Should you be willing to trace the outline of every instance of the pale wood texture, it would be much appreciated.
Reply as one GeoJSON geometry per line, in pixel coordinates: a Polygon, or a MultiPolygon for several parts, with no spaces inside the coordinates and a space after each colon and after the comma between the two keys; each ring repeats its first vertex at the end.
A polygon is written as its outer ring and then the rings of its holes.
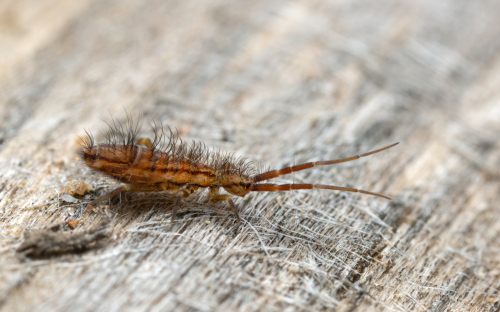
{"type": "MultiPolygon", "coordinates": [[[[499,311],[500,278],[499,202],[500,198],[500,30],[498,1],[378,1],[366,0],[344,1],[163,1],[123,0],[117,1],[3,0],[0,5],[0,311],[461,311],[499,311]],[[173,197],[165,194],[128,194],[112,200],[112,238],[104,247],[81,254],[23,261],[14,251],[23,241],[23,231],[42,228],[80,216],[93,195],[73,204],[62,201],[57,191],[72,180],[83,181],[95,186],[99,195],[117,184],[87,170],[74,154],[79,136],[88,128],[100,139],[110,112],[123,121],[125,111],[178,128],[186,140],[197,140],[275,168],[308,161],[346,157],[400,141],[397,147],[354,162],[297,173],[278,181],[343,185],[384,193],[394,198],[391,202],[371,196],[322,190],[254,194],[235,202],[244,221],[240,228],[227,205],[206,203],[206,194],[186,200],[173,224],[169,220],[173,197]]],[[[101,216],[92,214],[75,229],[76,234],[98,225],[101,216]]]]}

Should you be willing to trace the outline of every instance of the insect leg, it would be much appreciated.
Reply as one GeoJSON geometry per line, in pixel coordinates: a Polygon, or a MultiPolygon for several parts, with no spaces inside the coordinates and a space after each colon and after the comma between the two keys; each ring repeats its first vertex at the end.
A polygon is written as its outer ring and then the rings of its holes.
{"type": "Polygon", "coordinates": [[[211,198],[211,201],[216,202],[227,200],[233,212],[236,216],[239,223],[241,223],[241,221],[239,215],[233,202],[229,195],[216,195],[211,198]]]}
{"type": "Polygon", "coordinates": [[[219,187],[210,187],[209,198],[209,200],[213,201],[213,198],[217,196],[219,189],[219,187]]]}
{"type": "Polygon", "coordinates": [[[176,199],[173,206],[172,213],[172,219],[171,217],[172,222],[173,222],[177,213],[178,208],[179,208],[182,201],[182,198],[186,198],[198,189],[198,186],[194,185],[188,185],[177,194],[176,199]]]}
{"type": "Polygon", "coordinates": [[[148,186],[131,185],[127,185],[127,191],[132,192],[136,192],[159,191],[170,191],[174,194],[177,194],[172,210],[172,216],[171,220],[174,221],[177,211],[180,206],[182,197],[187,197],[186,193],[185,189],[179,192],[178,187],[168,182],[162,183],[156,185],[148,186]]]}
{"type": "Polygon", "coordinates": [[[175,194],[178,192],[178,187],[174,185],[167,182],[168,183],[159,183],[159,184],[143,186],[139,185],[123,185],[104,195],[96,199],[87,205],[87,211],[91,211],[94,205],[124,191],[131,192],[139,192],[162,191],[170,191],[175,194]]]}
{"type": "Polygon", "coordinates": [[[367,191],[353,188],[343,187],[330,185],[312,184],[284,184],[280,185],[276,184],[255,184],[251,186],[251,191],[271,192],[276,191],[284,191],[306,189],[310,189],[314,188],[344,191],[351,192],[357,192],[361,193],[380,197],[391,200],[391,198],[387,196],[377,193],[367,191]]]}
{"type": "Polygon", "coordinates": [[[354,160],[374,154],[385,150],[390,148],[400,143],[399,142],[370,152],[359,155],[353,156],[347,158],[327,161],[322,161],[312,162],[301,164],[294,166],[283,168],[279,170],[274,170],[255,175],[250,178],[254,182],[258,182],[267,180],[275,178],[282,175],[286,175],[290,173],[307,169],[311,168],[315,166],[320,166],[329,165],[346,162],[354,160]]]}
{"type": "Polygon", "coordinates": [[[176,196],[176,199],[173,206],[172,213],[171,222],[174,222],[175,217],[177,213],[177,211],[181,203],[182,197],[181,193],[176,196]]]}
{"type": "Polygon", "coordinates": [[[231,197],[227,198],[227,200],[234,214],[236,215],[238,222],[239,223],[241,224],[241,221],[235,206],[231,198],[229,198],[231,197]]]}
{"type": "Polygon", "coordinates": [[[182,190],[182,195],[185,199],[186,198],[198,189],[199,187],[195,185],[190,185],[192,184],[188,185],[182,190]]]}
{"type": "Polygon", "coordinates": [[[123,185],[119,187],[110,192],[103,195],[94,200],[87,205],[87,211],[92,211],[94,205],[109,198],[122,192],[127,190],[127,186],[123,185]]]}

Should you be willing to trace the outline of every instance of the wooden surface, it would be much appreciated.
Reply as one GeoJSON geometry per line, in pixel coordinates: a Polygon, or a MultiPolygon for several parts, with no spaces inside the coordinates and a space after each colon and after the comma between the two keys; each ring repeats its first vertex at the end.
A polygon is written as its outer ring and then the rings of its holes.
{"type": "Polygon", "coordinates": [[[151,1],[129,0],[119,1],[3,0],[0,7],[0,311],[456,311],[498,311],[500,307],[500,221],[498,217],[500,194],[500,27],[498,21],[499,3],[495,1],[282,1],[151,1]],[[381,192],[395,198],[391,202],[370,196],[321,190],[254,194],[235,201],[245,222],[239,228],[227,205],[207,203],[205,194],[188,199],[174,223],[169,222],[172,196],[161,194],[128,194],[111,200],[112,238],[102,248],[45,259],[23,260],[15,252],[24,239],[23,233],[81,217],[82,223],[73,231],[80,234],[99,225],[101,215],[81,216],[93,195],[71,204],[62,200],[58,189],[75,180],[92,184],[101,195],[117,183],[88,171],[75,156],[78,137],[89,128],[100,140],[110,113],[123,121],[125,111],[178,128],[186,140],[201,140],[210,146],[234,152],[266,166],[278,168],[295,163],[344,157],[400,141],[397,147],[362,160],[325,168],[316,168],[278,180],[341,185],[381,192]]]}

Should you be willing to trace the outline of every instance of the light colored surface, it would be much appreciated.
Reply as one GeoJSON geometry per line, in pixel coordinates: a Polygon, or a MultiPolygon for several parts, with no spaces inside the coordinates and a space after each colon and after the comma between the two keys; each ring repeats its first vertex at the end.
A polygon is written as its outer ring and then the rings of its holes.
{"type": "MultiPolygon", "coordinates": [[[[344,311],[496,311],[500,284],[499,197],[500,78],[498,3],[491,1],[294,1],[81,1],[77,4],[49,1],[4,1],[0,7],[1,20],[0,119],[0,308],[4,311],[236,311],[331,310],[344,311]],[[353,186],[394,196],[392,203],[368,196],[320,190],[254,195],[235,201],[245,222],[239,229],[228,207],[206,203],[203,196],[187,200],[174,224],[169,221],[172,196],[144,194],[126,195],[112,202],[114,238],[105,248],[82,254],[21,263],[14,251],[22,241],[22,232],[66,220],[83,212],[86,201],[71,205],[58,200],[56,190],[73,179],[92,183],[101,194],[114,185],[112,181],[86,171],[74,156],[78,136],[88,127],[99,139],[100,118],[109,119],[108,112],[124,119],[123,109],[180,129],[184,139],[195,139],[276,168],[295,163],[349,156],[401,140],[401,144],[376,156],[335,167],[317,168],[279,180],[353,186]]],[[[99,224],[99,216],[91,215],[76,232],[99,224]]]]}

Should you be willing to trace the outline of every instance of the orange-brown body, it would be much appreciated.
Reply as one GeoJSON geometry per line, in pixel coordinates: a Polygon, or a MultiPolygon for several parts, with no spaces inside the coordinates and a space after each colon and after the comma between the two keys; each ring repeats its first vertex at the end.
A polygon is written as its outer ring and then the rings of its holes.
{"type": "Polygon", "coordinates": [[[135,145],[129,146],[120,145],[116,146],[112,146],[105,144],[98,144],[87,152],[84,159],[87,165],[91,168],[113,177],[124,183],[138,185],[149,185],[161,183],[169,181],[179,185],[188,183],[197,185],[201,187],[207,187],[213,185],[216,180],[216,175],[215,170],[208,166],[200,163],[194,163],[186,158],[179,158],[160,152],[154,152],[149,148],[135,145]]]}
{"type": "Polygon", "coordinates": [[[180,157],[143,146],[134,145],[98,144],[93,146],[80,149],[80,153],[87,166],[114,178],[123,183],[144,187],[157,185],[159,190],[170,190],[176,193],[177,189],[185,185],[200,187],[224,188],[233,195],[243,196],[249,192],[250,178],[237,172],[237,170],[225,169],[225,174],[221,174],[214,168],[200,162],[196,162],[186,157],[180,157]]]}
{"type": "Polygon", "coordinates": [[[182,200],[201,187],[210,189],[209,199],[214,202],[227,201],[237,218],[241,223],[237,210],[229,195],[218,195],[219,189],[223,188],[230,194],[242,197],[251,192],[264,192],[285,191],[317,188],[361,193],[391,199],[384,195],[354,188],[317,184],[283,184],[257,183],[317,166],[329,165],[351,161],[377,153],[397,145],[396,143],[371,152],[342,159],[312,162],[256,174],[245,159],[234,158],[232,154],[220,153],[208,149],[202,144],[195,144],[189,146],[172,133],[168,127],[170,135],[165,134],[164,128],[153,125],[154,135],[154,141],[144,138],[136,141],[140,128],[140,124],[135,124],[129,116],[126,129],[118,122],[114,121],[106,138],[106,143],[95,144],[93,136],[88,133],[86,138],[82,139],[83,147],[77,152],[88,167],[114,178],[125,184],[88,203],[87,209],[91,210],[94,205],[124,191],[133,192],[169,191],[177,195],[173,208],[172,217],[173,221],[182,200]],[[166,143],[163,148],[158,148],[162,143],[166,143]]]}

